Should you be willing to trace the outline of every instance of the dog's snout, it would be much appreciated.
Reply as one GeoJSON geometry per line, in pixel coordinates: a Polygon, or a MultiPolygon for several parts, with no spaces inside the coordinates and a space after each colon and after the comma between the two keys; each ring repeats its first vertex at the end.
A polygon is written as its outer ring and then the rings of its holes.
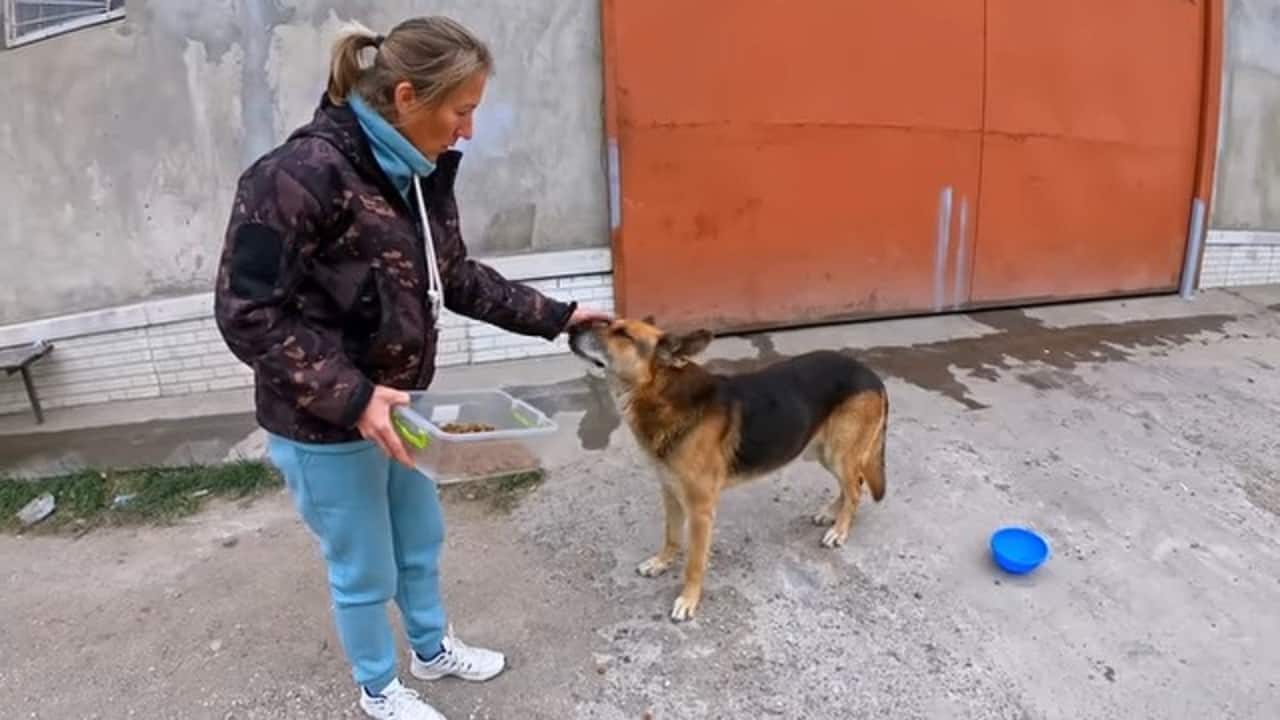
{"type": "Polygon", "coordinates": [[[587,334],[593,333],[603,328],[608,326],[609,322],[599,319],[593,319],[571,326],[569,332],[569,336],[581,336],[587,334]]]}
{"type": "Polygon", "coordinates": [[[609,324],[598,320],[572,327],[569,332],[569,345],[571,352],[598,367],[603,368],[605,364],[601,356],[601,350],[598,330],[609,324]]]}

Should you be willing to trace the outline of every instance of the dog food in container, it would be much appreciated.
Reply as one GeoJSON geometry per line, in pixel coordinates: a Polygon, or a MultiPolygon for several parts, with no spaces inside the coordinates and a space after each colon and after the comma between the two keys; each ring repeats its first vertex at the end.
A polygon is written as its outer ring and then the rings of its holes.
{"type": "Polygon", "coordinates": [[[556,423],[535,408],[501,390],[492,389],[479,391],[432,391],[410,392],[410,405],[394,408],[393,422],[419,470],[440,484],[485,479],[541,471],[544,448],[558,429],[556,423]]]}

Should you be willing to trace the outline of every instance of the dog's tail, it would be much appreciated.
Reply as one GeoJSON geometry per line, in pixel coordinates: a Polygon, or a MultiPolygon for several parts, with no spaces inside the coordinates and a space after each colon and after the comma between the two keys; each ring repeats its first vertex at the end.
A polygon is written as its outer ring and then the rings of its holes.
{"type": "Polygon", "coordinates": [[[878,502],[884,497],[886,489],[885,453],[889,410],[889,402],[887,392],[881,390],[880,395],[880,412],[873,435],[868,444],[868,450],[862,464],[862,473],[874,501],[878,502]]]}

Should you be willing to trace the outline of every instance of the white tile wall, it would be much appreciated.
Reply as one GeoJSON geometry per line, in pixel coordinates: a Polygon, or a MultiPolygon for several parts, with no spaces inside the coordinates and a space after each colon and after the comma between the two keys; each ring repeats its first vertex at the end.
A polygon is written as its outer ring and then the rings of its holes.
{"type": "MultiPolygon", "coordinates": [[[[212,316],[55,340],[55,350],[34,366],[34,380],[44,408],[51,409],[130,399],[165,397],[252,386],[252,373],[226,349],[212,316]]],[[[437,363],[442,367],[562,353],[569,351],[563,338],[553,342],[518,335],[447,312],[442,323],[437,363]]],[[[611,274],[597,273],[528,283],[554,297],[576,301],[611,311],[613,307],[611,274]]],[[[20,376],[0,376],[0,414],[30,411],[20,376]]]]}
{"type": "Polygon", "coordinates": [[[1206,246],[1199,286],[1206,288],[1243,286],[1280,283],[1280,245],[1268,244],[1254,245],[1210,244],[1206,246]]]}

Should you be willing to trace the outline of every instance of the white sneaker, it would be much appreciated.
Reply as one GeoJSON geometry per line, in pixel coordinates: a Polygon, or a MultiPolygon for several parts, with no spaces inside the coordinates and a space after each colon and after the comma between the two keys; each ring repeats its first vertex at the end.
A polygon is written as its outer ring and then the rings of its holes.
{"type": "Polygon", "coordinates": [[[505,658],[503,654],[487,649],[471,647],[454,638],[451,627],[448,635],[442,640],[443,652],[429,661],[422,660],[416,652],[412,652],[411,672],[415,677],[425,680],[435,680],[451,675],[470,681],[486,681],[501,673],[505,666],[505,658]]]}
{"type": "Polygon", "coordinates": [[[370,695],[367,689],[361,688],[360,707],[368,716],[377,720],[446,720],[445,717],[421,699],[418,692],[403,686],[397,678],[377,696],[370,695]]]}

